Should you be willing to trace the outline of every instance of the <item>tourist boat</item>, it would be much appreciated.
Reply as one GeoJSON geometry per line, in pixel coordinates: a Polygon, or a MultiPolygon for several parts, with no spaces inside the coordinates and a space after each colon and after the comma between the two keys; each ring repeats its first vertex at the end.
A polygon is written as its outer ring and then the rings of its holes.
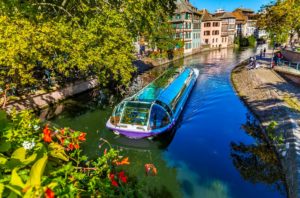
{"type": "Polygon", "coordinates": [[[155,136],[171,129],[175,124],[178,119],[181,112],[196,81],[199,74],[199,70],[194,68],[186,67],[181,68],[172,68],[168,69],[160,76],[137,93],[132,96],[125,99],[116,106],[109,120],[107,121],[106,126],[117,134],[121,134],[131,138],[137,139],[155,136]]]}

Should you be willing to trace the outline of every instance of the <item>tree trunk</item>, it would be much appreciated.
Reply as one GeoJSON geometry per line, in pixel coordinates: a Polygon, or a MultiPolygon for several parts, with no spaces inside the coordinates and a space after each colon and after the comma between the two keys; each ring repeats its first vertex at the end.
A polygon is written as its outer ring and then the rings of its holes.
{"type": "Polygon", "coordinates": [[[7,87],[4,91],[3,97],[3,101],[2,108],[4,109],[6,107],[7,99],[7,92],[9,89],[8,85],[7,87]]]}

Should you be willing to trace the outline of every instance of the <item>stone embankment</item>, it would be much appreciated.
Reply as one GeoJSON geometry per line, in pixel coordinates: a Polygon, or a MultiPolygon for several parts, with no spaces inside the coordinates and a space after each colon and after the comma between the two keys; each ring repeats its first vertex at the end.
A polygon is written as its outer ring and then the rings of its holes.
{"type": "MultiPolygon", "coordinates": [[[[289,197],[300,197],[300,127],[300,88],[289,83],[274,71],[268,67],[271,62],[257,61],[260,63],[260,67],[255,69],[247,69],[247,62],[244,62],[235,67],[232,73],[232,82],[238,94],[260,121],[264,129],[268,127],[271,122],[275,122],[278,124],[275,129],[275,137],[283,136],[284,143],[275,145],[279,154],[286,178],[287,187],[289,197]]],[[[270,140],[274,143],[279,142],[271,139],[270,140]]],[[[267,130],[264,130],[267,134],[267,130]]]]}
{"type": "Polygon", "coordinates": [[[8,104],[5,109],[8,112],[12,110],[12,109],[21,110],[30,108],[31,109],[41,109],[47,107],[52,104],[56,103],[63,100],[67,98],[83,92],[94,88],[99,85],[98,84],[98,80],[96,79],[89,79],[85,81],[80,81],[73,83],[69,84],[63,88],[57,90],[49,93],[40,94],[36,95],[31,95],[27,97],[28,98],[22,100],[9,103],[8,104]]]}

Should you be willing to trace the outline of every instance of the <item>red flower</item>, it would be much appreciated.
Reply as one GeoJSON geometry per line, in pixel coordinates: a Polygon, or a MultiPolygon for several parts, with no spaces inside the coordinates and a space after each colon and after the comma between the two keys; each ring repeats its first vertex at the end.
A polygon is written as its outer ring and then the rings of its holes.
{"type": "Polygon", "coordinates": [[[79,144],[76,144],[74,145],[75,149],[79,149],[80,148],[79,144]]]}
{"type": "Polygon", "coordinates": [[[47,188],[45,192],[46,198],[55,198],[55,194],[54,193],[50,188],[47,188]]]}
{"type": "Polygon", "coordinates": [[[71,142],[68,146],[68,147],[71,151],[74,150],[74,146],[71,142]]]}
{"type": "Polygon", "coordinates": [[[104,154],[105,156],[107,153],[107,149],[105,147],[104,154]]]}
{"type": "Polygon", "coordinates": [[[113,173],[109,173],[111,174],[109,176],[110,180],[114,180],[115,176],[113,173]]]}
{"type": "Polygon", "coordinates": [[[157,168],[152,164],[145,164],[145,171],[147,176],[150,175],[154,176],[157,175],[157,168]]]}
{"type": "Polygon", "coordinates": [[[46,134],[50,133],[51,132],[48,127],[48,124],[46,124],[44,130],[43,128],[43,133],[46,134]]]}
{"type": "Polygon", "coordinates": [[[62,145],[64,144],[64,138],[61,138],[59,139],[62,145]]]}
{"type": "Polygon", "coordinates": [[[78,135],[78,140],[82,141],[86,141],[86,136],[85,138],[86,134],[87,133],[80,133],[79,137],[78,135]]]}
{"type": "Polygon", "coordinates": [[[51,136],[47,134],[48,135],[44,135],[43,140],[46,142],[50,143],[52,140],[51,136]]]}
{"type": "Polygon", "coordinates": [[[60,130],[61,134],[64,135],[65,129],[64,128],[60,130]]]}
{"type": "Polygon", "coordinates": [[[43,130],[43,135],[44,133],[43,139],[44,141],[49,143],[50,142],[52,141],[51,134],[51,130],[49,129],[47,124],[46,124],[44,129],[43,130]]]}
{"type": "Polygon", "coordinates": [[[124,183],[127,183],[127,176],[126,178],[125,173],[126,172],[122,171],[118,173],[118,176],[120,180],[124,183]]]}
{"type": "Polygon", "coordinates": [[[111,173],[110,173],[109,177],[112,185],[116,187],[118,187],[118,184],[116,180],[115,179],[115,174],[111,173]]]}
{"type": "Polygon", "coordinates": [[[128,159],[128,157],[125,158],[119,162],[115,162],[117,166],[122,165],[129,165],[130,163],[128,159]]]}
{"type": "Polygon", "coordinates": [[[111,182],[111,183],[113,186],[118,187],[118,183],[114,180],[112,181],[111,182]]]}

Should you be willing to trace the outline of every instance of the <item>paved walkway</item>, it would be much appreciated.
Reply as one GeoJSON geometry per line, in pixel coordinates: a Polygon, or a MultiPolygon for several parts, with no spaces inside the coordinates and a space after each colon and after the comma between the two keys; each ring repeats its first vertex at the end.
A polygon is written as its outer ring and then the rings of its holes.
{"type": "Polygon", "coordinates": [[[276,145],[282,160],[281,160],[286,176],[289,197],[300,197],[299,191],[300,189],[300,112],[300,87],[296,87],[285,80],[274,71],[269,68],[270,62],[267,60],[262,61],[258,60],[261,65],[258,69],[253,69],[249,70],[246,68],[246,64],[239,65],[233,70],[232,79],[234,85],[238,93],[256,116],[258,117],[261,123],[264,128],[268,127],[272,121],[276,121],[278,125],[275,130],[278,138],[282,133],[284,137],[284,144],[276,145]]]}

